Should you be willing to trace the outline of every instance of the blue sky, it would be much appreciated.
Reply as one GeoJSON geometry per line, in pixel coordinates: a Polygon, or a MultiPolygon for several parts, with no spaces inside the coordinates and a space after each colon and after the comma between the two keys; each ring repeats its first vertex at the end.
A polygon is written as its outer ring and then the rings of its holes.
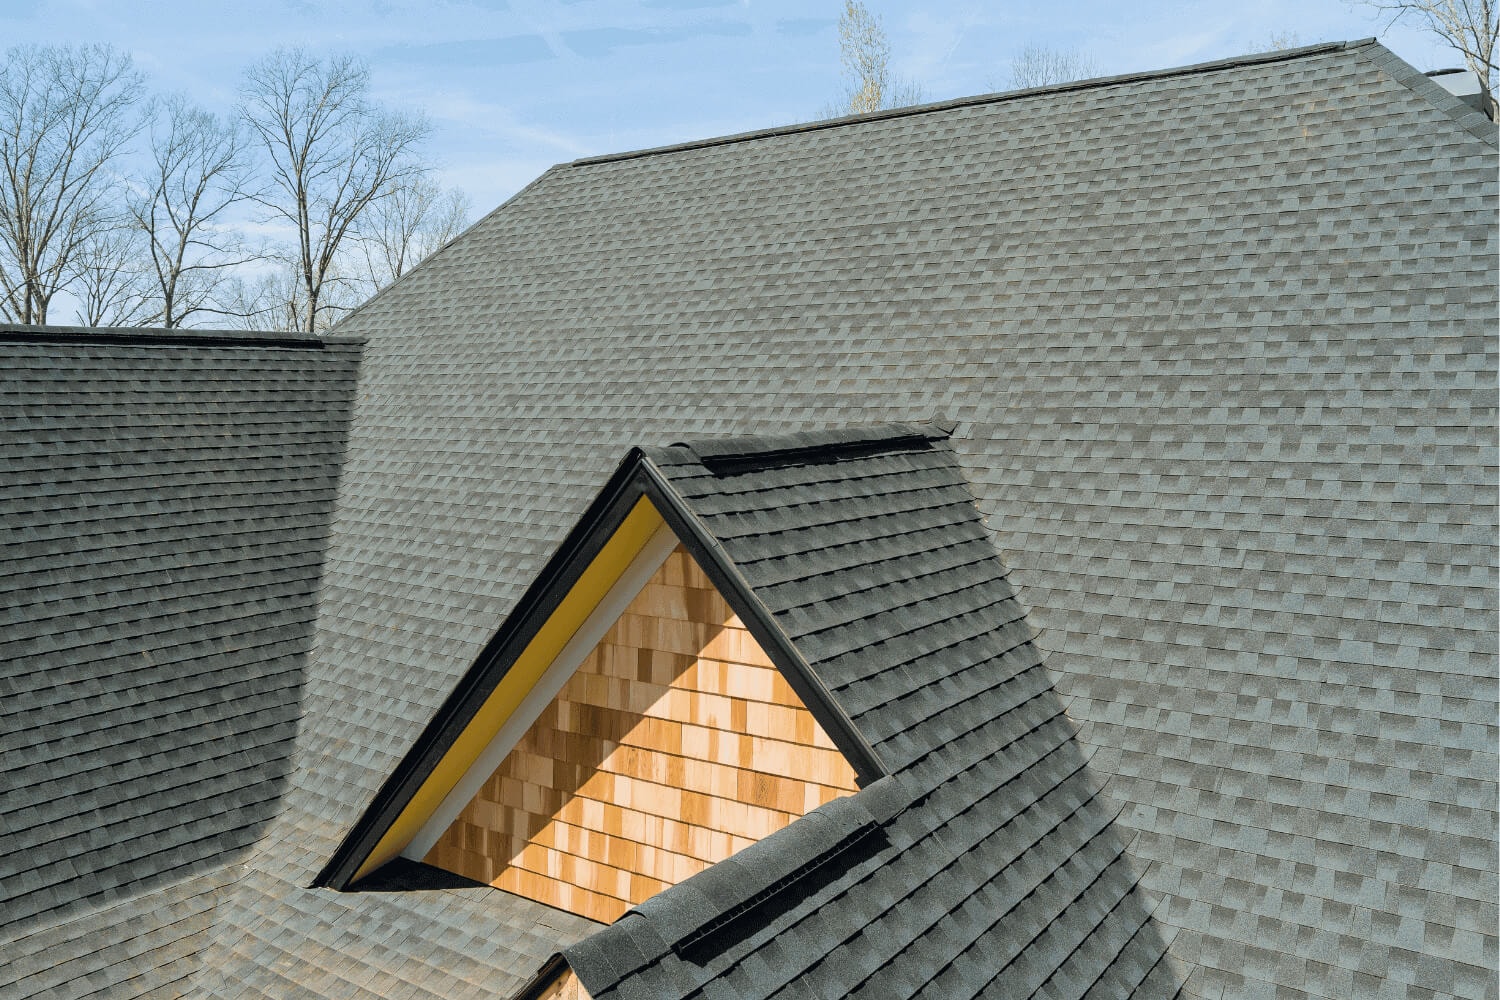
{"type": "MultiPolygon", "coordinates": [[[[0,0],[0,36],[11,44],[109,42],[129,52],[157,91],[182,90],[216,111],[231,108],[242,68],[279,44],[355,53],[370,62],[378,98],[390,104],[425,109],[436,127],[429,147],[446,183],[466,189],[481,215],[559,161],[812,119],[840,92],[837,23],[843,0],[675,0],[506,2],[502,0],[386,0],[211,2],[180,0],[0,0]]],[[[1301,43],[1376,36],[1422,70],[1459,64],[1458,56],[1414,26],[1385,27],[1367,8],[1337,0],[1077,2],[916,3],[866,0],[885,25],[897,74],[916,81],[932,101],[1005,88],[1014,52],[1027,43],[1085,51],[1105,74],[1159,69],[1265,49],[1278,33],[1293,33],[1301,43]]]]}

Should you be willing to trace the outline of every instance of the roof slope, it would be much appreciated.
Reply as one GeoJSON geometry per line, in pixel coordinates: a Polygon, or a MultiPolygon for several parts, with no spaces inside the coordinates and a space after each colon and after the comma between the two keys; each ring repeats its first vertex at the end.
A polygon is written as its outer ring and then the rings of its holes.
{"type": "Polygon", "coordinates": [[[892,775],[830,804],[720,864],[664,892],[564,954],[595,1000],[634,996],[836,997],[992,995],[1003,984],[1006,997],[1171,996],[1181,983],[1111,820],[1117,810],[1099,796],[1021,610],[951,452],[929,428],[898,427],[696,443],[649,453],[694,516],[864,733],[892,775]]]}
{"type": "Polygon", "coordinates": [[[79,996],[106,987],[110,996],[151,995],[185,973],[225,865],[253,843],[275,811],[288,767],[307,652],[311,645],[322,550],[327,536],[359,359],[357,340],[11,328],[0,330],[0,468],[0,664],[0,886],[0,978],[15,995],[79,996]]]}
{"type": "Polygon", "coordinates": [[[245,866],[245,872],[220,903],[192,986],[200,993],[217,998],[314,997],[429,998],[506,997],[518,990],[555,951],[600,929],[595,922],[488,886],[459,879],[415,863],[399,861],[397,877],[345,893],[300,886],[268,860],[279,856],[273,831],[272,846],[245,866]]]}
{"type": "Polygon", "coordinates": [[[1116,796],[1179,956],[1198,966],[1200,994],[1338,997],[1410,986],[1443,995],[1479,995],[1494,987],[1496,698],[1496,186],[1494,126],[1375,44],[1334,45],[1200,69],[1009,96],[557,168],[361,310],[343,329],[370,338],[328,563],[299,769],[288,797],[287,830],[258,861],[289,884],[313,877],[631,443],[952,416],[954,448],[1024,597],[1062,694],[1116,796]]]}

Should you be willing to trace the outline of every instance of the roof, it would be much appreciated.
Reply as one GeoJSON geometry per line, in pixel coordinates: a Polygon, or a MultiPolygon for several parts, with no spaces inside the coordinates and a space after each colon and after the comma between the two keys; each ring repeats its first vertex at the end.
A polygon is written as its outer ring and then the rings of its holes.
{"type": "Polygon", "coordinates": [[[777,437],[703,441],[646,452],[667,483],[871,743],[890,773],[638,906],[610,927],[562,952],[594,998],[722,994],[740,997],[981,996],[1003,983],[1006,995],[1173,996],[1179,984],[1161,933],[1111,820],[1117,808],[1100,796],[1019,605],[941,430],[901,425],[777,437]]]}
{"type": "Polygon", "coordinates": [[[1493,125],[1375,43],[1347,43],[1149,76],[989,98],[557,167],[359,311],[341,328],[369,339],[308,687],[308,730],[285,840],[267,846],[260,864],[291,882],[315,875],[633,443],[952,417],[954,450],[1018,586],[1061,694],[1114,797],[1177,957],[1198,970],[1192,986],[1202,995],[1346,996],[1387,983],[1461,996],[1490,989],[1495,941],[1495,491],[1496,145],[1493,125]]]}
{"type": "MultiPolygon", "coordinates": [[[[1364,41],[972,100],[560,165],[358,311],[339,330],[366,341],[302,683],[297,750],[280,797],[233,869],[206,859],[205,887],[167,880],[174,953],[132,939],[124,922],[151,906],[129,881],[113,918],[62,899],[56,939],[110,947],[78,970],[106,995],[137,996],[173,979],[209,996],[477,996],[517,990],[560,949],[604,992],[683,971],[671,947],[626,970],[611,957],[654,940],[686,947],[707,926],[717,962],[686,971],[713,988],[772,992],[779,968],[831,989],[866,970],[875,953],[839,932],[837,896],[889,925],[901,974],[980,939],[976,926],[886,910],[877,852],[855,872],[784,830],[811,864],[797,870],[795,913],[837,963],[782,937],[751,953],[735,928],[646,912],[595,939],[598,924],[416,867],[365,891],[338,893],[311,885],[633,445],[952,418],[951,449],[1027,619],[1087,762],[1089,817],[1112,815],[1127,849],[1104,883],[1119,894],[1170,948],[1161,969],[1189,976],[1185,993],[1204,997],[1489,996],[1496,990],[1497,546],[1496,131],[1489,121],[1378,45],[1364,41]],[[609,967],[585,973],[590,947],[609,967]]],[[[900,695],[848,676],[845,707],[880,750],[914,766],[934,732],[899,711],[900,695]]],[[[914,839],[915,811],[872,782],[825,829],[914,839]]],[[[813,583],[763,584],[809,662],[840,670],[800,601],[813,583]]],[[[776,918],[750,898],[724,900],[761,929],[776,918]]],[[[966,958],[931,982],[979,988],[966,958]]],[[[857,614],[828,625],[881,630],[857,614]]],[[[912,684],[922,705],[947,695],[912,684]]],[[[714,456],[692,452],[717,481],[714,456]]],[[[966,816],[954,834],[983,832],[966,816]]]]}
{"type": "Polygon", "coordinates": [[[858,794],[826,804],[762,841],[637,906],[616,923],[562,950],[591,996],[680,996],[716,987],[738,996],[981,995],[1003,976],[1008,995],[1031,996],[1044,987],[1169,996],[1181,983],[1144,895],[1111,820],[1118,808],[1101,798],[1001,565],[941,428],[926,425],[895,425],[770,437],[698,441],[666,448],[632,449],[395,774],[346,846],[330,865],[343,885],[395,812],[428,770],[410,765],[444,752],[517,660],[504,650],[521,646],[645,496],[797,688],[818,717],[854,730],[853,746],[869,760],[858,794]]]}
{"type": "Polygon", "coordinates": [[[252,845],[274,815],[289,766],[306,657],[312,642],[322,547],[326,541],[359,360],[358,340],[222,333],[3,327],[0,336],[5,378],[0,393],[0,519],[7,526],[0,565],[0,788],[0,876],[6,901],[0,911],[0,976],[18,996],[79,997],[108,986],[116,996],[154,995],[196,968],[195,957],[228,866],[252,845]]]}

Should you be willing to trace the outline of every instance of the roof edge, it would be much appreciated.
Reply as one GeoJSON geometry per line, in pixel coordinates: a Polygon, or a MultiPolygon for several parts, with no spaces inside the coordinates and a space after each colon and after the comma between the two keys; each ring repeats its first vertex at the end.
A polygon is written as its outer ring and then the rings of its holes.
{"type": "Polygon", "coordinates": [[[807,133],[858,124],[909,117],[963,107],[995,104],[1042,95],[1103,88],[1146,81],[1201,74],[1253,65],[1279,62],[1379,44],[1372,38],[1324,43],[1291,49],[1252,54],[1159,70],[1114,75],[1026,89],[966,97],[856,115],[756,130],[705,139],[582,158],[558,165],[562,167],[578,167],[716,147],[782,136],[807,133]]]}
{"type": "Polygon", "coordinates": [[[1439,110],[1451,115],[1458,126],[1492,147],[1500,146],[1500,127],[1483,113],[1471,106],[1439,84],[1427,74],[1418,70],[1384,45],[1376,42],[1362,51],[1360,55],[1407,89],[1439,110]]]}
{"type": "Polygon", "coordinates": [[[283,331],[134,327],[97,327],[8,324],[0,326],[0,343],[105,344],[134,344],[158,346],[197,346],[283,348],[319,350],[329,346],[364,345],[367,341],[362,337],[283,331]]]}
{"type": "Polygon", "coordinates": [[[373,294],[340,318],[335,328],[341,327],[369,309],[372,304],[385,297],[394,288],[408,281],[419,266],[433,260],[443,254],[473,231],[526,195],[566,163],[552,165],[498,205],[482,215],[429,254],[406,269],[403,273],[387,284],[376,290],[373,294]]]}

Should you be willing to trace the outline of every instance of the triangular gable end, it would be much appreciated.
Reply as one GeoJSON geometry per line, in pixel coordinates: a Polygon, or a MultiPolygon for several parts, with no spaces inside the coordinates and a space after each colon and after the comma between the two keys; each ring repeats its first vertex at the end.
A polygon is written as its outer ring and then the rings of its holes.
{"type": "Polygon", "coordinates": [[[448,699],[319,876],[318,883],[344,889],[398,856],[421,860],[598,919],[611,920],[630,905],[757,840],[831,797],[885,775],[885,767],[720,549],[644,454],[634,449],[448,699]],[[581,742],[590,731],[631,739],[581,742]],[[772,724],[797,738],[766,741],[772,724]],[[583,801],[559,813],[575,792],[583,801]],[[621,811],[622,800],[647,807],[621,811]]]}
{"type": "MultiPolygon", "coordinates": [[[[421,861],[586,917],[610,923],[631,907],[755,842],[826,802],[858,790],[853,769],[686,549],[678,544],[648,580],[421,861]]],[[[427,840],[419,836],[405,854],[414,859],[427,840]]]]}

